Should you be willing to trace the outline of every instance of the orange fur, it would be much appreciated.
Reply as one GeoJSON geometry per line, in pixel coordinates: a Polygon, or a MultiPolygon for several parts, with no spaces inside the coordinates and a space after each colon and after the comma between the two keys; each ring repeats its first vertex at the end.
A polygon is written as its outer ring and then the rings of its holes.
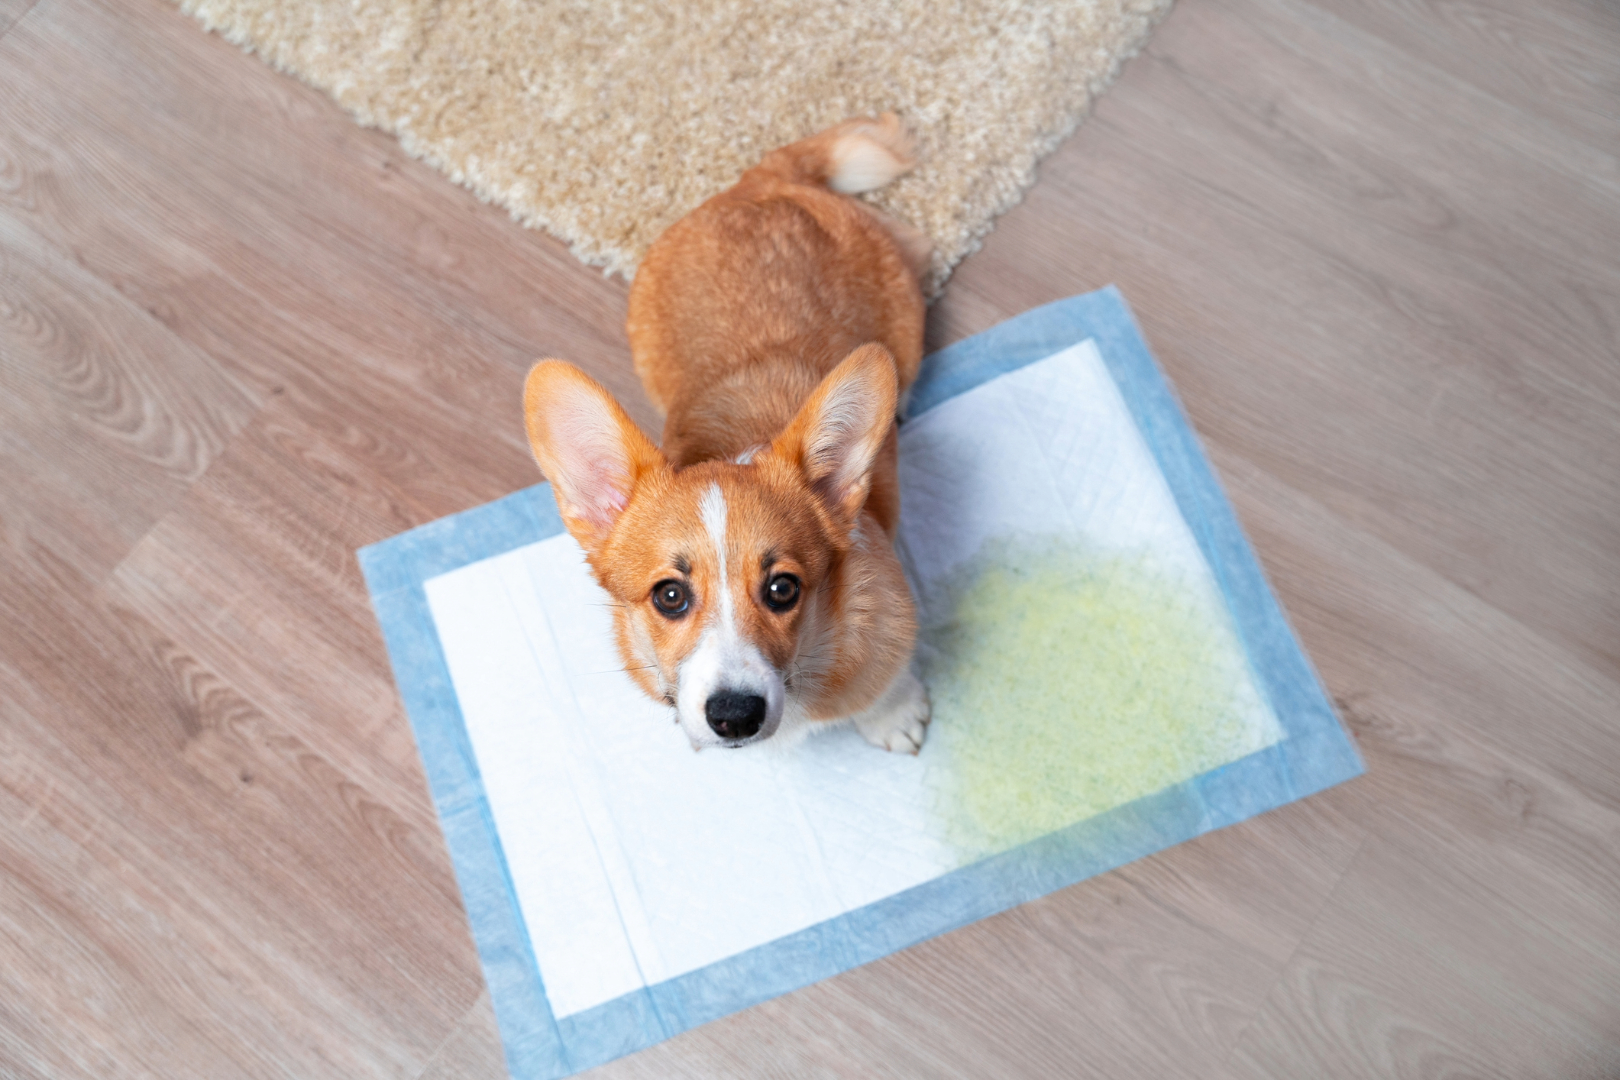
{"type": "Polygon", "coordinates": [[[676,223],[655,243],[638,271],[630,296],[627,328],[636,369],[666,420],[660,452],[600,386],[569,365],[549,360],[535,366],[526,385],[525,412],[537,462],[553,484],[565,523],[585,550],[598,580],[615,598],[619,645],[629,672],[651,696],[676,704],[682,665],[721,618],[782,675],[792,706],[814,721],[849,716],[869,707],[909,663],[915,629],[912,601],[891,544],[899,513],[894,411],[920,366],[925,309],[917,278],[925,259],[914,238],[845,193],[878,185],[910,167],[909,145],[894,116],[849,122],[770,154],[735,185],[676,223]],[[664,617],[650,601],[654,586],[674,579],[690,588],[691,609],[679,618],[664,617]],[[774,610],[763,598],[772,576],[787,573],[802,581],[802,598],[788,613],[774,610]],[[715,513],[726,522],[723,545],[714,543],[715,513]]]}

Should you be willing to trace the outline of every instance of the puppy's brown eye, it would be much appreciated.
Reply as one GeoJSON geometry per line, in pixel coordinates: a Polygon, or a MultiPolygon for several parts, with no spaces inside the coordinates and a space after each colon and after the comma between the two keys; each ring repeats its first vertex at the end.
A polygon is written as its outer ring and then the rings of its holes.
{"type": "Polygon", "coordinates": [[[766,590],[766,602],[771,609],[779,612],[791,609],[799,599],[801,588],[799,579],[789,574],[778,574],[769,580],[766,590]]]}
{"type": "Polygon", "coordinates": [[[655,585],[652,594],[652,602],[656,609],[666,617],[675,618],[684,614],[689,606],[689,595],[685,585],[674,579],[667,579],[655,585]]]}

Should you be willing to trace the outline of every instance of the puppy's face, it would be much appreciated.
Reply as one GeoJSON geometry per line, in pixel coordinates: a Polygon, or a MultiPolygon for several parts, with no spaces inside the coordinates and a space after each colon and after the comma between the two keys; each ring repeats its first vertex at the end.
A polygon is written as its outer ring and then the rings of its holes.
{"type": "Polygon", "coordinates": [[[535,456],[552,484],[566,525],[585,550],[598,580],[614,599],[618,643],[626,669],[648,695],[675,707],[678,720],[695,746],[742,746],[779,732],[797,694],[824,674],[839,605],[833,582],[870,486],[870,473],[896,407],[893,360],[878,346],[859,349],[830,374],[777,439],[742,462],[703,462],[676,471],[601,387],[570,365],[550,360],[534,367],[525,389],[526,416],[535,456]]]}
{"type": "Polygon", "coordinates": [[[708,463],[650,478],[632,499],[593,562],[599,580],[615,598],[619,644],[628,670],[650,694],[675,706],[681,723],[695,744],[739,744],[772,736],[780,726],[795,678],[805,677],[800,660],[815,663],[805,645],[821,636],[825,614],[822,598],[828,570],[847,542],[846,533],[819,510],[803,484],[772,457],[747,465],[708,463]]]}

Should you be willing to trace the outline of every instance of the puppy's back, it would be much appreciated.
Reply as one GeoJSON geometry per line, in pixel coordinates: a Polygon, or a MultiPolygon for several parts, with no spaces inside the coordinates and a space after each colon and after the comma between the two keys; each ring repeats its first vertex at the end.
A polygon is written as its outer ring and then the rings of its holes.
{"type": "MultiPolygon", "coordinates": [[[[914,236],[847,194],[880,186],[911,167],[909,143],[892,113],[879,120],[853,120],[771,153],[732,187],[676,223],[655,243],[638,270],[631,292],[627,328],[636,368],[653,402],[678,427],[681,413],[704,407],[705,389],[748,379],[753,368],[773,387],[813,385],[852,349],[871,340],[883,343],[894,356],[902,389],[914,380],[921,357],[925,311],[918,278],[924,256],[914,236]]],[[[757,408],[772,414],[730,419],[764,429],[790,418],[798,402],[778,392],[764,395],[757,408]]]]}

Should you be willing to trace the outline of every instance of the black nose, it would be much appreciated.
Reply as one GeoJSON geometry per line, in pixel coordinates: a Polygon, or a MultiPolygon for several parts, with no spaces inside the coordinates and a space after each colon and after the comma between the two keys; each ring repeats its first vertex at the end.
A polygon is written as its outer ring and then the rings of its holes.
{"type": "Polygon", "coordinates": [[[709,726],[722,738],[736,740],[749,738],[757,733],[763,722],[766,710],[765,698],[758,695],[721,691],[710,696],[706,701],[705,710],[709,726]]]}

